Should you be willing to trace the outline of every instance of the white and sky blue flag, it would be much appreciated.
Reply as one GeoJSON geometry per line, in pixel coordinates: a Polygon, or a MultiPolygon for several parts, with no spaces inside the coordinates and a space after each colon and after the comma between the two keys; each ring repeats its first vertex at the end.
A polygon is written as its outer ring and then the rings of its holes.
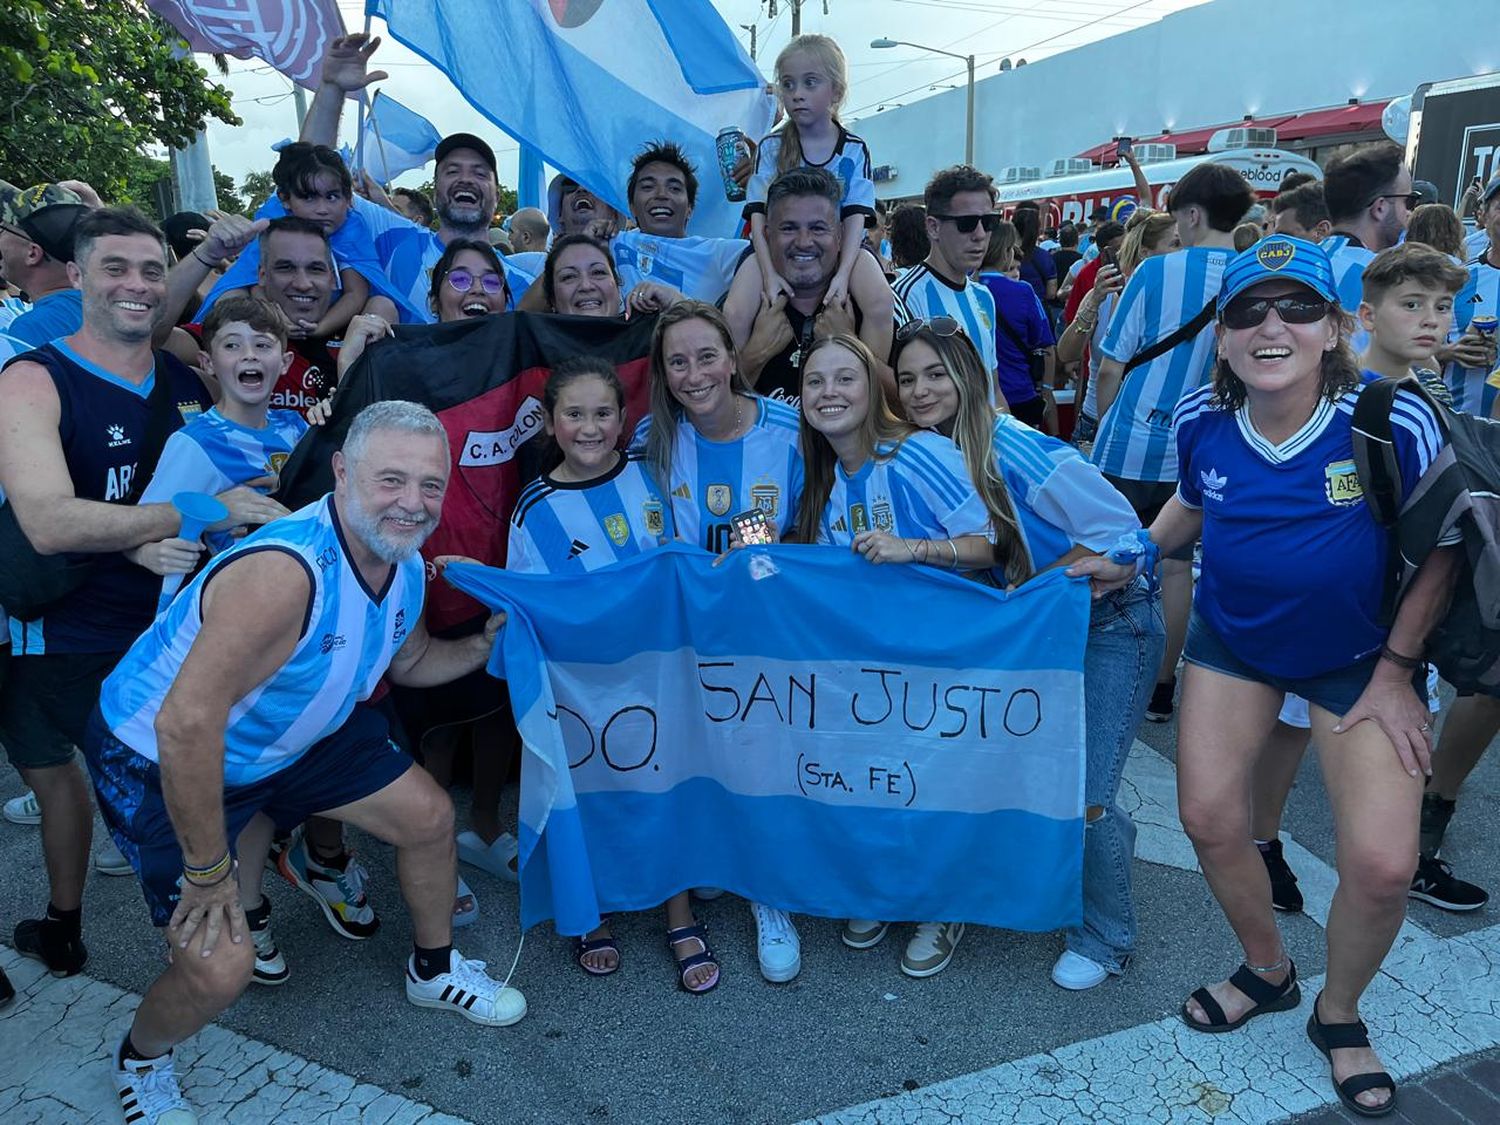
{"type": "Polygon", "coordinates": [[[382,184],[386,184],[405,171],[421,168],[433,159],[436,146],[443,136],[432,123],[394,98],[377,91],[365,116],[362,152],[365,171],[382,184]]]}
{"type": "Polygon", "coordinates": [[[722,237],[735,235],[741,206],[725,200],[716,159],[714,138],[724,126],[738,126],[755,140],[769,131],[774,106],[758,70],[709,0],[511,0],[500,6],[487,0],[367,0],[367,12],[383,17],[392,36],[445,72],[469,101],[509,135],[539,151],[546,160],[627,214],[625,191],[632,156],[649,140],[663,138],[682,144],[695,163],[700,189],[689,229],[692,234],[722,237]]]}
{"type": "Polygon", "coordinates": [[[451,564],[444,573],[460,589],[508,615],[489,668],[507,684],[524,747],[520,816],[522,925],[553,919],[562,934],[585,934],[603,912],[652,909],[684,887],[718,885],[754,901],[819,916],[957,920],[1042,932],[1081,920],[1085,728],[1082,681],[1090,602],[1087,584],[1050,571],[1009,595],[924,566],[872,567],[840,548],[791,545],[735,551],[723,562],[679,543],[579,577],[518,574],[471,564],[451,564]]]}

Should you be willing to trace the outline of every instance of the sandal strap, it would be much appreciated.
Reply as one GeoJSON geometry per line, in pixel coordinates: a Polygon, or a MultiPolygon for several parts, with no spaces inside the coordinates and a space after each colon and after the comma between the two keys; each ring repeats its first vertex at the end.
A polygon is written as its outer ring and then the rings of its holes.
{"type": "Polygon", "coordinates": [[[1196,990],[1192,993],[1190,998],[1198,1003],[1208,1018],[1208,1026],[1220,1026],[1228,1023],[1229,1021],[1221,1006],[1205,986],[1196,990]]]}
{"type": "Polygon", "coordinates": [[[619,948],[613,936],[595,939],[577,938],[577,952],[580,957],[593,952],[608,950],[619,954],[619,948]]]}
{"type": "Polygon", "coordinates": [[[707,965],[718,967],[719,963],[711,950],[705,950],[704,952],[688,955],[678,960],[677,965],[680,974],[684,975],[691,970],[700,966],[707,965]]]}
{"type": "Polygon", "coordinates": [[[1295,982],[1295,968],[1288,961],[1288,975],[1285,981],[1279,984],[1273,984],[1265,980],[1243,963],[1230,978],[1229,983],[1244,994],[1258,1006],[1269,1004],[1281,999],[1295,982]]]}
{"type": "Polygon", "coordinates": [[[1377,1089],[1389,1089],[1394,1096],[1396,1089],[1396,1083],[1390,1074],[1383,1071],[1358,1074],[1351,1076],[1339,1084],[1340,1090],[1351,1099],[1364,1092],[1377,1089]]]}
{"type": "Polygon", "coordinates": [[[1323,1023],[1319,1018],[1318,1027],[1326,1047],[1330,1050],[1353,1048],[1366,1048],[1370,1046],[1367,1026],[1361,1021],[1339,1024],[1323,1023]]]}
{"type": "Polygon", "coordinates": [[[707,947],[707,926],[700,922],[686,926],[668,930],[666,935],[669,947],[683,941],[697,939],[707,947]]]}

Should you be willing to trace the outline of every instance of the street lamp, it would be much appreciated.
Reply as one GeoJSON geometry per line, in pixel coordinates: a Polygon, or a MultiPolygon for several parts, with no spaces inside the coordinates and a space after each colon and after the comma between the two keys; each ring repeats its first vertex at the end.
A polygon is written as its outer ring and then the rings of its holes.
{"type": "Polygon", "coordinates": [[[899,41],[886,38],[879,38],[871,41],[870,46],[875,49],[886,49],[904,45],[932,53],[960,59],[966,62],[968,76],[967,91],[967,108],[965,162],[972,165],[974,154],[974,101],[975,55],[962,55],[936,48],[904,41],[899,41]]]}

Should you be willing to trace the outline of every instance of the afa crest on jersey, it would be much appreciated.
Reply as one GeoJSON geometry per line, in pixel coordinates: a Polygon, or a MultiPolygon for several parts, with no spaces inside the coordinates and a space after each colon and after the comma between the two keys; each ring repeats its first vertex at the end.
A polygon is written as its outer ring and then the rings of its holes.
{"type": "Polygon", "coordinates": [[[1331,463],[1325,467],[1325,493],[1329,502],[1334,505],[1343,507],[1358,504],[1363,500],[1363,491],[1354,460],[1347,459],[1331,463]]]}
{"type": "Polygon", "coordinates": [[[777,485],[769,483],[759,483],[752,486],[750,490],[751,506],[766,514],[768,518],[775,518],[778,513],[780,489],[777,485]]]}
{"type": "Polygon", "coordinates": [[[875,528],[888,533],[893,532],[894,526],[893,510],[890,504],[884,501],[878,501],[872,505],[871,511],[875,528]]]}

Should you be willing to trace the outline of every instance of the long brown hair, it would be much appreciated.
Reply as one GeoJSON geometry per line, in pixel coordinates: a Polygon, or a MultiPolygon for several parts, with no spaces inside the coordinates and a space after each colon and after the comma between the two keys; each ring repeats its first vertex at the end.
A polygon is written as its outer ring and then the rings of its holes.
{"type": "Polygon", "coordinates": [[[952,437],[963,456],[973,486],[986,507],[992,528],[997,565],[1003,570],[1008,584],[1020,584],[1032,576],[1033,570],[1017,516],[994,449],[995,412],[989,401],[990,376],[977,350],[963,331],[941,337],[925,324],[899,343],[893,363],[898,363],[901,352],[915,340],[920,340],[933,349],[958,392],[958,406],[952,437]]]}
{"type": "Polygon", "coordinates": [[[665,363],[665,335],[668,329],[691,320],[703,320],[717,331],[733,364],[730,386],[731,393],[754,398],[756,394],[741,372],[730,329],[721,311],[713,305],[694,300],[682,300],[671,305],[658,316],[651,339],[649,366],[649,407],[651,422],[645,446],[646,460],[664,496],[671,487],[669,480],[678,422],[684,414],[683,408],[672,393],[668,384],[665,363]]]}
{"type": "MultiPolygon", "coordinates": [[[[805,34],[792,39],[776,58],[774,69],[778,86],[783,63],[794,53],[806,53],[827,76],[834,89],[832,108],[832,120],[836,127],[843,128],[837,112],[848,91],[847,63],[843,51],[832,37],[815,34],[805,34]]],[[[789,116],[776,133],[780,140],[777,163],[777,173],[783,173],[806,163],[799,132],[789,116]]]]}
{"type": "MultiPolygon", "coordinates": [[[[841,333],[817,339],[805,354],[803,366],[819,351],[828,347],[841,347],[856,358],[866,371],[869,407],[860,427],[861,446],[872,457],[888,459],[915,428],[898,418],[885,402],[873,353],[857,336],[841,333]],[[882,445],[892,447],[881,452],[882,445]]],[[[810,425],[804,410],[799,418],[799,444],[804,466],[804,481],[796,527],[796,541],[804,543],[816,543],[820,524],[832,491],[837,456],[827,438],[810,425]]]]}

